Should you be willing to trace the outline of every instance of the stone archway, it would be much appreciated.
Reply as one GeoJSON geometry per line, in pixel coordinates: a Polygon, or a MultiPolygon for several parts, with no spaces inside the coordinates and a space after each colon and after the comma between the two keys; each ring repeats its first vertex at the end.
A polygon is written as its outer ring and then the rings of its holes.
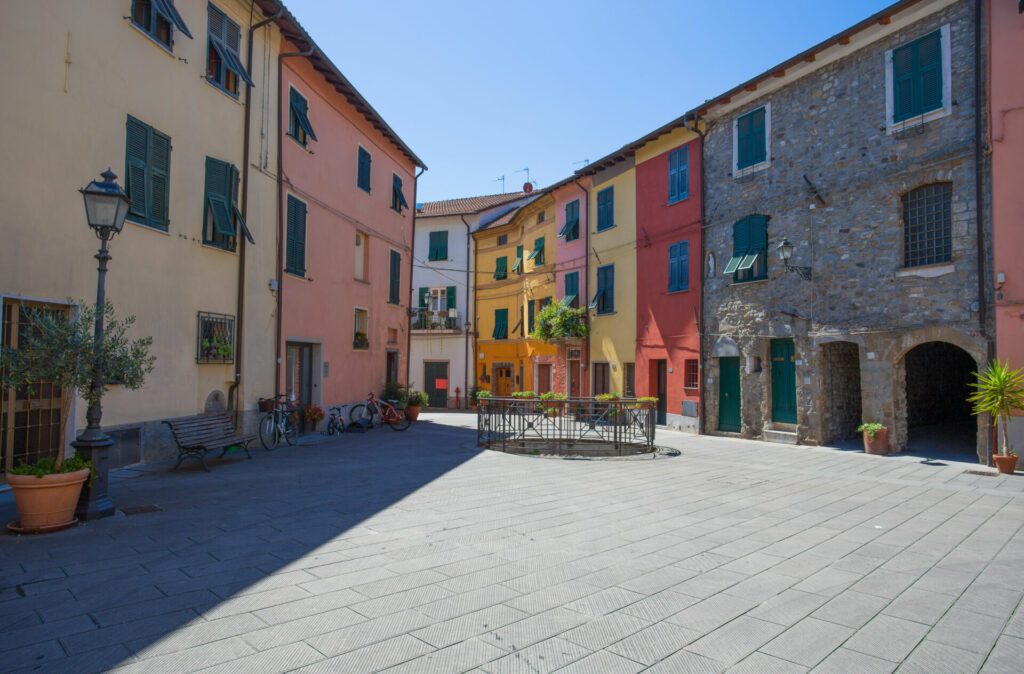
{"type": "Polygon", "coordinates": [[[821,344],[822,368],[824,376],[823,427],[823,438],[826,443],[835,443],[854,437],[863,417],[862,410],[860,358],[860,348],[858,344],[846,341],[835,341],[821,344]]]}
{"type": "Polygon", "coordinates": [[[965,401],[971,390],[969,384],[974,378],[978,365],[974,357],[961,347],[945,341],[931,341],[917,345],[903,355],[900,369],[902,373],[902,398],[903,426],[906,430],[906,449],[908,453],[968,461],[978,461],[978,419],[972,415],[970,404],[965,401]]]}

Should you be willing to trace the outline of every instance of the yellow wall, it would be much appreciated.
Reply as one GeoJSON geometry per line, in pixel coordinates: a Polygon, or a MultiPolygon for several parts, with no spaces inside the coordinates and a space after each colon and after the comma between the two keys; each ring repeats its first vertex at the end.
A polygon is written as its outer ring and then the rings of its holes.
{"type": "MultiPolygon", "coordinates": [[[[615,265],[615,312],[610,314],[599,315],[593,310],[590,314],[590,362],[608,362],[612,366],[610,373],[610,390],[624,395],[624,363],[633,363],[635,359],[636,321],[636,223],[635,170],[631,167],[610,178],[605,177],[622,169],[618,165],[594,176],[589,200],[591,256],[589,282],[591,301],[597,288],[597,269],[608,264],[615,265]],[[597,232],[597,194],[610,186],[614,186],[614,227],[597,232]]],[[[594,370],[591,365],[590,374],[592,379],[594,370]]]]}
{"type": "MultiPolygon", "coordinates": [[[[176,32],[172,55],[124,18],[132,4],[126,0],[55,0],[10,4],[0,25],[0,58],[4,64],[5,105],[0,106],[0,154],[5,157],[0,184],[4,256],[0,269],[0,295],[61,303],[67,298],[91,302],[95,296],[97,240],[87,226],[79,189],[109,166],[124,184],[126,118],[130,114],[171,137],[168,233],[129,222],[112,243],[106,293],[119,315],[136,314],[135,335],[152,335],[156,366],[144,389],[135,392],[112,389],[104,401],[104,426],[130,424],[201,412],[211,391],[227,392],[233,377],[233,365],[196,364],[197,311],[235,315],[239,254],[202,245],[205,159],[208,155],[242,167],[245,86],[236,101],[205,81],[207,2],[176,3],[195,40],[176,32]]],[[[251,170],[247,222],[257,244],[247,247],[243,406],[253,410],[256,397],[273,393],[275,300],[267,281],[275,276],[275,125],[277,30],[272,24],[256,32],[252,77],[255,83],[251,133],[251,162],[264,170],[251,170]]],[[[248,35],[249,2],[219,0],[215,5],[241,26],[243,59],[248,35]]],[[[84,426],[84,405],[78,403],[77,426],[84,426]]]]}
{"type": "MultiPolygon", "coordinates": [[[[682,144],[690,141],[697,137],[697,134],[685,127],[680,127],[645,144],[635,151],[635,164],[640,164],[667,151],[675,148],[682,144]]],[[[702,119],[698,126],[703,131],[706,127],[702,119]]]]}

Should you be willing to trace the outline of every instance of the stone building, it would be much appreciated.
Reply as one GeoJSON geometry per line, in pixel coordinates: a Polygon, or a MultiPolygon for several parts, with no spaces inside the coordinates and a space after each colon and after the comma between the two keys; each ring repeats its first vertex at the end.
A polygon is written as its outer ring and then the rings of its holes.
{"type": "Polygon", "coordinates": [[[932,447],[956,445],[966,454],[984,456],[986,428],[964,402],[973,373],[988,358],[987,294],[978,280],[987,263],[979,254],[978,224],[976,54],[974,3],[963,0],[902,1],[701,106],[697,113],[707,125],[705,152],[706,216],[704,238],[704,289],[705,427],[709,432],[793,443],[830,444],[853,438],[860,421],[878,421],[888,427],[893,452],[930,438],[932,447]],[[791,242],[791,260],[782,260],[782,242],[791,242]]]}

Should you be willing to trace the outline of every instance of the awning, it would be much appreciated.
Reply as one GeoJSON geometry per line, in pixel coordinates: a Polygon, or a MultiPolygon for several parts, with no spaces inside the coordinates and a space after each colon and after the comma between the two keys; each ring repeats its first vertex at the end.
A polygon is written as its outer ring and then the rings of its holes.
{"type": "Polygon", "coordinates": [[[290,104],[291,109],[294,114],[299,125],[306,135],[316,141],[317,137],[309,121],[305,107],[301,104],[300,100],[296,99],[293,94],[290,104]]]}
{"type": "Polygon", "coordinates": [[[738,255],[734,255],[728,262],[723,270],[723,274],[726,275],[735,273],[738,268],[740,263],[744,260],[745,254],[740,254],[738,255]]]}
{"type": "Polygon", "coordinates": [[[225,45],[218,39],[211,35],[209,38],[211,43],[217,52],[225,66],[231,70],[251,87],[256,87],[242,64],[236,52],[225,45]]]}
{"type": "Polygon", "coordinates": [[[528,260],[532,260],[536,258],[539,254],[543,252],[544,248],[544,244],[543,240],[539,240],[535,245],[535,247],[532,251],[527,257],[528,260]]]}
{"type": "Polygon", "coordinates": [[[177,10],[172,0],[152,0],[153,8],[159,13],[163,15],[182,33],[189,38],[194,39],[180,14],[177,10]]]}
{"type": "Polygon", "coordinates": [[[208,195],[207,200],[208,206],[213,216],[214,225],[217,232],[223,236],[228,237],[232,237],[236,236],[236,232],[227,202],[218,197],[208,195]]]}

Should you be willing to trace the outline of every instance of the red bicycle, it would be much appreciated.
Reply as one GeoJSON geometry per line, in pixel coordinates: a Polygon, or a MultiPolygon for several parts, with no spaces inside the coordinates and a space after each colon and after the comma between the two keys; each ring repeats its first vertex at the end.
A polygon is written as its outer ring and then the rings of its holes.
{"type": "Polygon", "coordinates": [[[403,431],[409,428],[412,422],[394,407],[397,401],[381,401],[376,399],[374,393],[370,392],[365,404],[358,404],[352,407],[350,414],[351,423],[356,423],[368,428],[373,428],[375,420],[379,419],[380,423],[389,425],[394,431],[403,431]]]}

